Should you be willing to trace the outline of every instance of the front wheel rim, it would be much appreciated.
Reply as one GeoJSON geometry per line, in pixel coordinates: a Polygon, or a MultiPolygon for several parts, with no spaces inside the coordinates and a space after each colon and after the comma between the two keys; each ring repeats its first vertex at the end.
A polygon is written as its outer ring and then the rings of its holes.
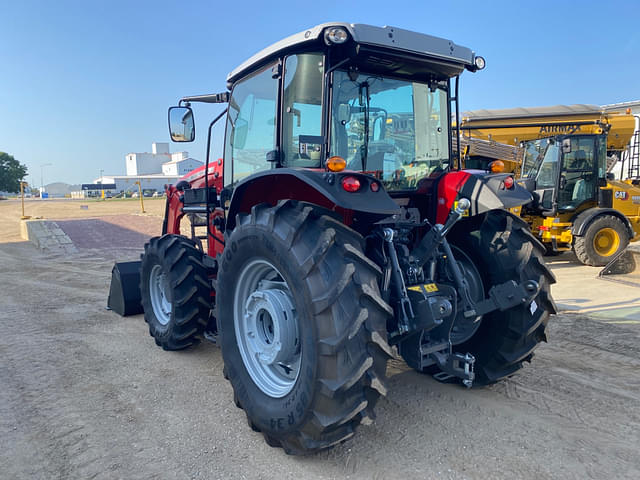
{"type": "Polygon", "coordinates": [[[618,249],[620,245],[620,237],[616,231],[612,228],[607,227],[598,231],[594,237],[593,244],[594,249],[598,255],[605,257],[613,255],[618,249]]]}
{"type": "Polygon", "coordinates": [[[152,269],[149,276],[149,291],[152,308],[156,318],[161,325],[165,326],[169,323],[171,315],[172,304],[168,296],[168,279],[161,265],[155,264],[152,269]]]}
{"type": "Polygon", "coordinates": [[[301,346],[297,314],[291,292],[287,283],[277,269],[268,261],[261,259],[254,259],[246,264],[239,274],[234,296],[234,326],[237,345],[246,370],[257,387],[268,396],[275,398],[284,397],[292,390],[299,376],[301,360],[301,346]]]}

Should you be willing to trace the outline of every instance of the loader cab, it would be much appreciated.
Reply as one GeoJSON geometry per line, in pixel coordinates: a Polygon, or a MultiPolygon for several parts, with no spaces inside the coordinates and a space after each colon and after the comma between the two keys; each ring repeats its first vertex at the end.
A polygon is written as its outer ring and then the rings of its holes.
{"type": "Polygon", "coordinates": [[[577,135],[573,136],[559,136],[539,139],[525,142],[523,149],[522,179],[535,194],[532,209],[546,216],[553,216],[559,213],[570,212],[578,212],[598,205],[600,187],[606,185],[606,135],[577,135]]]}

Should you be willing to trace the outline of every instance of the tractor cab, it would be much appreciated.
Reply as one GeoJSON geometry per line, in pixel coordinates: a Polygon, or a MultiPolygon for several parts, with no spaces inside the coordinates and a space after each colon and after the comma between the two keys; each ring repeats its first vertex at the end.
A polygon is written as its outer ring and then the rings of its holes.
{"type": "Polygon", "coordinates": [[[548,216],[553,216],[559,213],[574,212],[578,213],[583,210],[597,206],[606,206],[607,199],[602,195],[600,187],[606,186],[606,135],[573,135],[571,136],[558,136],[532,140],[524,143],[523,150],[522,177],[526,185],[535,192],[534,203],[524,208],[548,216]]]}
{"type": "Polygon", "coordinates": [[[196,102],[227,103],[222,185],[231,193],[250,177],[278,169],[286,170],[283,174],[298,176],[294,170],[307,169],[329,172],[361,172],[374,178],[358,182],[376,189],[383,189],[393,196],[416,191],[425,179],[434,178],[447,171],[452,163],[452,132],[449,120],[457,110],[457,79],[464,69],[474,71],[484,67],[484,60],[470,50],[443,39],[390,27],[379,28],[366,25],[334,23],[320,25],[285,39],[261,51],[230,73],[227,79],[228,92],[217,94],[182,98],[178,107],[171,108],[169,121],[172,140],[180,142],[193,140],[194,124],[191,104],[196,102]]]}

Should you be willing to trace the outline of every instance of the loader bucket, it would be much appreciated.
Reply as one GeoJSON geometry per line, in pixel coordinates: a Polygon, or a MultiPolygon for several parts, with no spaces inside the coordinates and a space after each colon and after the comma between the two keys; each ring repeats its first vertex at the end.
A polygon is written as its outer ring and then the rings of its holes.
{"type": "Polygon", "coordinates": [[[613,281],[633,286],[640,286],[640,249],[634,246],[633,248],[627,248],[615,256],[599,273],[598,278],[600,279],[613,281]]]}

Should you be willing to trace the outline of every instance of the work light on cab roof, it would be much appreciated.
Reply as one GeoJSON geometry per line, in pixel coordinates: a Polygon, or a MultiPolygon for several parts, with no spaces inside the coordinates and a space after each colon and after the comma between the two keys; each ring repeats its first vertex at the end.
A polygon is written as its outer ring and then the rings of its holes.
{"type": "Polygon", "coordinates": [[[348,33],[344,28],[340,27],[330,27],[325,30],[325,41],[329,44],[333,43],[334,44],[342,44],[346,42],[348,38],[348,33]]]}

